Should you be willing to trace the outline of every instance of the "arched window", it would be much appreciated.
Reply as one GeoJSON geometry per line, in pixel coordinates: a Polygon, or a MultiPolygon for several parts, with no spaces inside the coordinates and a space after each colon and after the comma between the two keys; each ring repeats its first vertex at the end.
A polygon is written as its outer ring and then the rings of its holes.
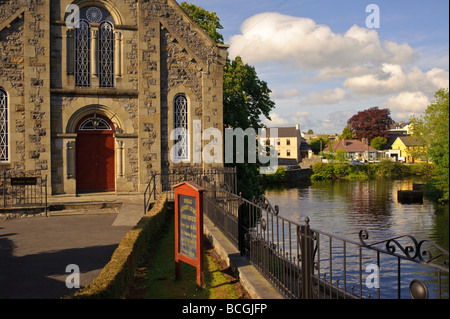
{"type": "Polygon", "coordinates": [[[99,34],[99,55],[98,53],[99,61],[99,86],[105,88],[114,87],[114,44],[115,46],[114,31],[113,24],[107,21],[100,23],[99,34]]]}
{"type": "Polygon", "coordinates": [[[97,117],[94,113],[94,116],[85,120],[79,127],[78,131],[101,131],[112,130],[112,129],[109,123],[104,119],[100,117],[97,117]]]}
{"type": "Polygon", "coordinates": [[[189,143],[188,120],[188,102],[186,96],[182,94],[180,94],[175,97],[174,102],[174,127],[176,131],[176,138],[174,146],[174,159],[179,161],[180,160],[189,160],[189,143]]]}
{"type": "Polygon", "coordinates": [[[92,83],[92,75],[98,76],[98,86],[102,88],[113,88],[115,85],[115,39],[114,20],[111,14],[104,8],[92,6],[81,7],[79,24],[75,31],[75,87],[91,87],[92,83]]]}
{"type": "Polygon", "coordinates": [[[6,91],[0,88],[0,162],[5,162],[9,160],[9,146],[8,125],[8,97],[6,91]]]}
{"type": "Polygon", "coordinates": [[[79,26],[75,32],[75,86],[80,87],[91,87],[91,37],[91,33],[88,21],[84,20],[79,20],[79,26]]]}

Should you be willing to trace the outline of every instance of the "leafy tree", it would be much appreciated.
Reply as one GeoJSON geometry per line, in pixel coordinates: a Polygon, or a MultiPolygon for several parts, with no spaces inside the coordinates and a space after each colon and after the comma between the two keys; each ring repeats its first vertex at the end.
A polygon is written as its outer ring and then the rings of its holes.
{"type": "Polygon", "coordinates": [[[241,57],[237,56],[233,61],[228,60],[224,70],[224,125],[231,127],[239,127],[244,130],[249,127],[258,128],[262,126],[261,115],[270,119],[269,113],[274,108],[275,104],[270,98],[271,91],[266,82],[259,79],[254,67],[244,63],[241,57]]]}
{"type": "Polygon", "coordinates": [[[353,138],[353,133],[352,129],[350,125],[347,125],[343,130],[340,136],[339,135],[339,140],[345,139],[352,140],[353,138]]]}
{"type": "Polygon", "coordinates": [[[380,109],[377,107],[373,107],[366,110],[359,112],[348,120],[347,124],[351,127],[353,132],[357,139],[361,140],[366,137],[370,142],[374,138],[378,136],[388,138],[389,128],[394,122],[391,118],[389,109],[380,109]]]}
{"type": "Polygon", "coordinates": [[[370,141],[370,146],[378,150],[384,149],[383,148],[386,143],[387,143],[387,139],[384,137],[378,136],[374,138],[373,138],[371,142],[370,141]]]}
{"type": "Polygon", "coordinates": [[[313,130],[311,129],[310,128],[307,132],[307,134],[314,134],[313,130]]]}
{"type": "Polygon", "coordinates": [[[329,143],[329,139],[328,137],[322,138],[324,137],[318,137],[320,138],[312,139],[311,139],[309,143],[310,147],[314,154],[318,154],[323,151],[323,150],[329,143]]]}
{"type": "Polygon", "coordinates": [[[223,27],[220,23],[220,19],[217,16],[215,12],[210,12],[204,9],[193,4],[189,4],[186,2],[182,2],[181,5],[182,9],[207,33],[212,39],[218,43],[222,43],[223,45],[224,40],[222,35],[216,30],[223,29],[223,27]]]}
{"type": "Polygon", "coordinates": [[[435,166],[434,175],[429,185],[440,191],[441,195],[440,200],[448,202],[449,198],[449,93],[448,88],[438,90],[435,94],[435,99],[427,108],[424,115],[419,117],[412,116],[410,119],[413,129],[413,138],[419,143],[426,146],[427,154],[435,166]]]}

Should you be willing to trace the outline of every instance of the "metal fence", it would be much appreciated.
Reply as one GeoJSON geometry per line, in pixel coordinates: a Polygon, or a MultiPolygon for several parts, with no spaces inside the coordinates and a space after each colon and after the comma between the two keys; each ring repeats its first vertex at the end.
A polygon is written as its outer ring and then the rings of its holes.
{"type": "Polygon", "coordinates": [[[204,197],[204,212],[211,220],[241,252],[281,294],[288,298],[400,298],[448,298],[448,251],[431,241],[425,240],[420,241],[411,236],[402,236],[370,242],[368,232],[362,230],[359,235],[359,240],[352,240],[310,228],[308,217],[303,223],[293,222],[279,215],[278,206],[273,207],[264,197],[250,201],[203,179],[200,184],[205,188],[204,197]]]}
{"type": "Polygon", "coordinates": [[[164,171],[152,171],[150,174],[150,178],[145,191],[144,192],[144,214],[148,211],[151,204],[155,202],[158,194],[163,193],[167,193],[169,202],[174,200],[174,193],[173,186],[174,186],[184,181],[192,181],[200,185],[202,180],[205,180],[211,182],[215,182],[223,188],[228,189],[230,192],[237,193],[236,167],[218,167],[220,168],[198,169],[194,168],[172,169],[164,171]]]}
{"type": "Polygon", "coordinates": [[[26,208],[31,207],[43,207],[47,213],[47,176],[44,177],[31,174],[20,173],[22,174],[13,174],[3,171],[0,183],[0,193],[3,198],[3,208],[16,207],[22,207],[26,208]]]}

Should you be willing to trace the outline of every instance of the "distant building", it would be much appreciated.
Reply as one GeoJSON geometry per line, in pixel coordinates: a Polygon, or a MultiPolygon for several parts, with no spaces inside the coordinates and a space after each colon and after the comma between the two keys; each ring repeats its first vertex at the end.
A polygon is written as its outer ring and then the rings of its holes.
{"type": "Polygon", "coordinates": [[[401,121],[399,122],[397,122],[391,125],[389,131],[392,132],[401,132],[407,134],[411,134],[411,125],[409,122],[405,122],[401,121]]]}
{"type": "Polygon", "coordinates": [[[388,149],[392,149],[392,146],[397,139],[399,137],[404,136],[402,137],[409,136],[412,132],[411,124],[409,122],[405,122],[401,121],[402,122],[397,122],[391,125],[389,131],[389,137],[387,138],[387,142],[385,147],[388,149]]]}
{"type": "Polygon", "coordinates": [[[301,134],[300,127],[298,124],[294,127],[277,127],[278,133],[278,137],[271,137],[270,131],[276,128],[267,128],[267,136],[270,141],[270,145],[276,145],[278,152],[278,165],[295,165],[301,162],[302,159],[301,152],[302,139],[301,134]]]}
{"type": "Polygon", "coordinates": [[[301,135],[304,140],[308,143],[312,140],[320,138],[326,139],[327,137],[331,142],[337,140],[338,136],[339,135],[335,133],[325,134],[307,134],[302,132],[301,135]]]}
{"type": "Polygon", "coordinates": [[[329,152],[335,152],[339,150],[344,150],[347,154],[348,158],[352,160],[365,160],[372,161],[376,160],[378,151],[365,143],[358,140],[351,140],[343,139],[334,143],[330,146],[327,146],[323,151],[324,153],[329,152]]]}
{"type": "Polygon", "coordinates": [[[410,136],[398,136],[392,145],[392,150],[399,150],[399,155],[398,159],[403,161],[407,163],[424,162],[428,162],[426,156],[427,155],[416,157],[412,154],[416,151],[421,152],[425,152],[425,147],[412,137],[410,136]]]}

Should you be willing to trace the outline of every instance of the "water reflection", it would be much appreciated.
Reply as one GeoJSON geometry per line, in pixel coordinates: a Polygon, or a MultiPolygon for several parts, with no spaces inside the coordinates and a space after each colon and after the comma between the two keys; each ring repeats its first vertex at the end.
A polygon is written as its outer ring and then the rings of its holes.
{"type": "MultiPolygon", "coordinates": [[[[305,218],[309,216],[311,227],[321,231],[345,237],[354,241],[359,241],[359,230],[366,229],[370,235],[370,242],[384,240],[401,235],[410,235],[419,240],[428,239],[433,241],[446,250],[449,248],[449,207],[435,204],[425,199],[422,204],[404,204],[397,202],[397,190],[412,190],[414,184],[421,180],[395,180],[383,179],[366,181],[327,181],[283,186],[271,188],[266,191],[266,196],[273,205],[278,205],[280,209],[280,216],[302,224],[305,218]]],[[[409,296],[408,286],[411,279],[407,276],[403,276],[403,272],[418,276],[436,289],[436,272],[426,271],[421,267],[402,262],[402,276],[401,281],[402,297],[409,296]]],[[[397,282],[397,275],[395,271],[383,269],[381,280],[382,284],[391,285],[394,280],[396,289],[397,282]]],[[[339,271],[343,267],[341,259],[333,260],[333,269],[335,278],[339,278],[339,271]]],[[[396,257],[382,263],[384,268],[389,267],[396,268],[398,263],[396,257]]],[[[443,296],[448,297],[448,273],[443,280],[443,296]]],[[[382,295],[382,298],[397,298],[396,292],[382,295]]],[[[348,258],[346,267],[351,268],[355,262],[348,258]]],[[[338,254],[342,247],[338,245],[332,249],[338,254]]],[[[326,272],[326,262],[324,262],[324,272],[326,272]]],[[[366,257],[369,263],[372,257],[366,257]]],[[[328,245],[324,241],[321,245],[328,245]]],[[[330,258],[325,254],[323,258],[330,258]]]]}

